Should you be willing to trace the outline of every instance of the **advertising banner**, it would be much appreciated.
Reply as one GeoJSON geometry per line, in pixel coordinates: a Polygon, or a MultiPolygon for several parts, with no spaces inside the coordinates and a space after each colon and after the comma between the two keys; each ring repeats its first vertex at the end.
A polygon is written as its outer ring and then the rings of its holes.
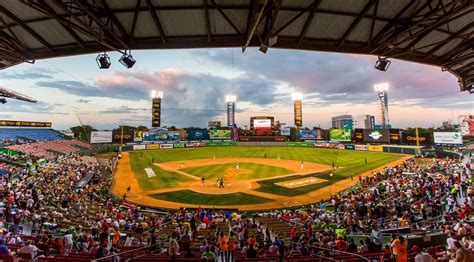
{"type": "Polygon", "coordinates": [[[280,134],[283,136],[290,136],[291,134],[291,130],[290,126],[281,126],[280,130],[280,134]]]}
{"type": "Polygon", "coordinates": [[[208,140],[209,138],[208,130],[206,129],[189,129],[188,131],[187,129],[188,139],[189,140],[208,140]]]}
{"type": "Polygon", "coordinates": [[[0,120],[0,126],[22,127],[49,127],[49,129],[52,125],[51,122],[40,122],[24,121],[6,120],[0,120]]]}
{"type": "Polygon", "coordinates": [[[173,144],[160,144],[160,149],[172,149],[173,148],[173,144]]]}
{"type": "Polygon", "coordinates": [[[173,144],[174,148],[184,148],[185,147],[185,143],[175,143],[173,144]]]}
{"type": "Polygon", "coordinates": [[[172,141],[179,140],[180,138],[180,134],[178,131],[174,131],[158,130],[160,131],[156,131],[144,132],[142,134],[143,138],[141,139],[144,141],[172,141]]]}
{"type": "Polygon", "coordinates": [[[234,126],[235,120],[235,102],[227,102],[227,126],[231,127],[234,126]]]}
{"type": "Polygon", "coordinates": [[[254,119],[253,124],[254,128],[271,128],[272,124],[271,126],[271,119],[254,119]]]}
{"type": "Polygon", "coordinates": [[[316,139],[317,137],[317,131],[315,130],[300,130],[300,138],[303,139],[316,139]]]}
{"type": "Polygon", "coordinates": [[[389,130],[387,129],[363,129],[364,141],[364,142],[369,143],[389,143],[390,141],[389,130]]]}
{"type": "Polygon", "coordinates": [[[134,135],[133,131],[123,131],[123,134],[121,130],[122,129],[115,129],[114,131],[113,129],[112,136],[113,134],[112,141],[115,143],[119,143],[123,142],[124,143],[128,143],[133,142],[134,135]]]}
{"type": "Polygon", "coordinates": [[[474,136],[474,116],[472,115],[467,115],[465,116],[461,116],[462,120],[460,123],[460,130],[463,136],[474,136]]]}
{"type": "Polygon", "coordinates": [[[434,143],[437,144],[462,144],[462,137],[461,132],[435,132],[433,133],[434,139],[434,143]]]}
{"type": "Polygon", "coordinates": [[[383,152],[383,146],[375,145],[368,145],[368,151],[383,152]]]}
{"type": "Polygon", "coordinates": [[[401,140],[400,131],[399,129],[389,129],[390,143],[391,144],[401,144],[401,140]]]}
{"type": "Polygon", "coordinates": [[[210,129],[209,131],[209,135],[210,139],[232,139],[232,130],[218,129],[210,129]]]}
{"type": "Polygon", "coordinates": [[[302,126],[302,101],[300,100],[295,100],[294,103],[294,120],[295,126],[300,127],[302,126]]]}
{"type": "Polygon", "coordinates": [[[134,137],[133,141],[136,142],[142,142],[143,140],[143,131],[139,131],[137,130],[135,131],[134,132],[134,137]]]}
{"type": "Polygon", "coordinates": [[[368,150],[368,146],[366,145],[355,145],[355,150],[362,151],[366,151],[368,150]]]}
{"type": "Polygon", "coordinates": [[[289,147],[312,147],[313,145],[313,143],[311,142],[288,142],[287,145],[289,147]]]}
{"type": "Polygon", "coordinates": [[[145,150],[146,149],[146,145],[133,145],[133,150],[145,150]]]}
{"type": "Polygon", "coordinates": [[[364,138],[363,129],[354,129],[354,142],[358,143],[362,143],[364,142],[364,138]]]}
{"type": "Polygon", "coordinates": [[[90,143],[94,144],[97,143],[111,143],[112,141],[112,131],[92,131],[91,134],[91,139],[90,143]]]}
{"type": "Polygon", "coordinates": [[[146,147],[146,149],[151,150],[160,149],[160,145],[158,144],[147,144],[146,147]]]}
{"type": "Polygon", "coordinates": [[[330,132],[330,140],[333,141],[351,141],[351,129],[347,128],[343,128],[345,129],[331,129],[330,132]]]}
{"type": "Polygon", "coordinates": [[[205,146],[204,143],[198,142],[193,142],[189,143],[187,143],[186,142],[185,147],[203,147],[205,146]]]}
{"type": "Polygon", "coordinates": [[[152,127],[160,127],[161,123],[161,98],[153,98],[152,103],[152,127]]]}
{"type": "Polygon", "coordinates": [[[349,144],[345,144],[344,147],[345,150],[355,150],[355,145],[349,144]]]}
{"type": "MultiPolygon", "coordinates": [[[[416,133],[408,133],[404,132],[403,134],[402,132],[402,140],[403,144],[414,145],[416,145],[416,139],[417,141],[416,133]]],[[[423,133],[419,132],[418,137],[419,145],[428,146],[426,145],[431,145],[431,134],[429,133],[423,133]]]]}

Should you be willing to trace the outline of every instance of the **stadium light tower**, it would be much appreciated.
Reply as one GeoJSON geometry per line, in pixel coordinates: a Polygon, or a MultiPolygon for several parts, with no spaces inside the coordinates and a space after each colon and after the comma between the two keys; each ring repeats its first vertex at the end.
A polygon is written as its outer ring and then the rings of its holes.
{"type": "Polygon", "coordinates": [[[389,124],[388,107],[388,91],[389,87],[388,83],[382,83],[378,84],[375,84],[374,87],[375,91],[377,92],[380,103],[380,117],[383,130],[384,129],[386,129],[388,124],[389,124]]]}
{"type": "Polygon", "coordinates": [[[158,91],[154,90],[151,92],[152,102],[152,127],[160,127],[161,123],[161,101],[163,97],[163,93],[162,91],[158,91]]]}
{"type": "Polygon", "coordinates": [[[227,126],[232,127],[235,125],[235,108],[236,96],[234,95],[226,95],[225,100],[227,104],[227,126]]]}

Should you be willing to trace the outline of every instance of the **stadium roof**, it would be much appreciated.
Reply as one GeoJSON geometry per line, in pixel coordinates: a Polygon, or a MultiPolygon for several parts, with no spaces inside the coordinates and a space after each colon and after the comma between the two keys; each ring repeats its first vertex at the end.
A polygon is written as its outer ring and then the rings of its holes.
{"type": "Polygon", "coordinates": [[[474,2],[470,0],[384,0],[254,0],[88,0],[0,0],[0,69],[24,62],[30,62],[40,59],[116,50],[194,48],[225,47],[268,46],[283,48],[363,54],[370,54],[439,66],[457,76],[462,90],[471,89],[474,77],[474,2]]]}

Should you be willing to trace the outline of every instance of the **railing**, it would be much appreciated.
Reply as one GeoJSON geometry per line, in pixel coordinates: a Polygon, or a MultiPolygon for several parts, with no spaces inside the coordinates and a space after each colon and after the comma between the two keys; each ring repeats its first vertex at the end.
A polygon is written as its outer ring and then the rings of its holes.
{"type": "Polygon", "coordinates": [[[100,258],[92,260],[93,262],[106,261],[114,261],[115,256],[116,257],[120,257],[122,261],[122,259],[126,259],[131,260],[138,259],[149,254],[152,254],[157,251],[161,251],[161,246],[163,242],[159,242],[159,243],[152,245],[134,249],[107,256],[100,258]]]}
{"type": "Polygon", "coordinates": [[[349,260],[353,261],[355,259],[359,259],[356,261],[365,261],[369,262],[372,260],[368,258],[358,254],[342,251],[331,249],[314,246],[313,246],[311,247],[316,254],[316,258],[325,259],[322,261],[340,261],[349,260]],[[317,254],[320,253],[323,252],[323,254],[317,254]]]}

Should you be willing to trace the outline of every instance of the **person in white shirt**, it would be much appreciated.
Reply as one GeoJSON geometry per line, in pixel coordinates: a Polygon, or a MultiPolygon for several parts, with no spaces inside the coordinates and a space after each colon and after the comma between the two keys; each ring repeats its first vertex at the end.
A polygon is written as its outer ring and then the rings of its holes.
{"type": "Polygon", "coordinates": [[[35,258],[37,254],[38,250],[38,248],[34,245],[32,245],[30,241],[27,241],[25,246],[21,248],[17,251],[17,253],[22,254],[30,254],[31,256],[31,258],[35,258]]]}
{"type": "Polygon", "coordinates": [[[446,241],[447,242],[448,250],[452,252],[454,252],[456,249],[455,243],[456,241],[453,237],[451,232],[449,232],[448,235],[448,237],[446,241]]]}
{"type": "Polygon", "coordinates": [[[177,256],[179,255],[178,250],[179,252],[179,245],[176,239],[177,237],[177,233],[175,232],[173,232],[170,238],[169,243],[169,249],[170,261],[175,261],[177,256]]]}
{"type": "Polygon", "coordinates": [[[421,248],[415,245],[415,246],[412,247],[412,251],[416,254],[415,258],[415,262],[436,262],[436,258],[435,260],[430,254],[424,253],[421,250],[421,248]]]}
{"type": "Polygon", "coordinates": [[[64,235],[64,250],[65,254],[68,254],[72,252],[73,238],[72,234],[71,233],[67,233],[69,234],[64,235]]]}

